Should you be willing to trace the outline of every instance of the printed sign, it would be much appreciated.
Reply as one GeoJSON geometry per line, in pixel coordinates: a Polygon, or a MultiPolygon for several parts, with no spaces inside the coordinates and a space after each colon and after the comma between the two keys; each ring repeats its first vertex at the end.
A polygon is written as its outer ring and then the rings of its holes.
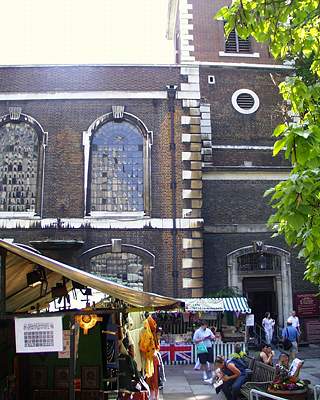
{"type": "Polygon", "coordinates": [[[31,317],[29,318],[15,318],[15,328],[16,350],[17,353],[54,352],[63,350],[63,340],[62,317],[31,317]]]}
{"type": "Polygon", "coordinates": [[[308,320],[306,322],[307,340],[312,343],[320,343],[320,321],[318,320],[308,320]]]}
{"type": "MultiPolygon", "coordinates": [[[[58,352],[58,358],[70,358],[70,330],[63,330],[63,350],[62,352],[58,352]]],[[[75,337],[75,349],[76,357],[78,356],[78,352],[79,334],[79,328],[80,327],[76,328],[75,337]]]]}
{"type": "Polygon", "coordinates": [[[316,293],[299,293],[295,294],[295,309],[297,313],[298,317],[309,317],[316,316],[320,315],[320,300],[316,293]]]}
{"type": "Polygon", "coordinates": [[[248,314],[250,315],[246,315],[246,326],[254,326],[254,314],[248,314]]]}

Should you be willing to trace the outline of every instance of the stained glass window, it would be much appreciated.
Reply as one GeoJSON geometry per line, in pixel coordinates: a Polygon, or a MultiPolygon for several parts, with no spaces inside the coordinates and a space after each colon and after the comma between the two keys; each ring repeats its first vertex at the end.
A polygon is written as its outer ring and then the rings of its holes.
{"type": "Polygon", "coordinates": [[[10,123],[3,124],[0,128],[0,211],[6,211],[25,212],[23,211],[35,212],[36,202],[37,177],[38,159],[38,136],[33,127],[25,123],[10,123]]]}
{"type": "Polygon", "coordinates": [[[128,211],[144,211],[144,179],[143,136],[137,127],[125,121],[119,122],[112,121],[105,124],[95,132],[91,145],[91,211],[119,212],[128,211]]]}
{"type": "Polygon", "coordinates": [[[90,272],[101,277],[111,280],[117,283],[125,285],[143,291],[143,263],[142,258],[135,254],[129,253],[103,253],[90,258],[90,272]]]}

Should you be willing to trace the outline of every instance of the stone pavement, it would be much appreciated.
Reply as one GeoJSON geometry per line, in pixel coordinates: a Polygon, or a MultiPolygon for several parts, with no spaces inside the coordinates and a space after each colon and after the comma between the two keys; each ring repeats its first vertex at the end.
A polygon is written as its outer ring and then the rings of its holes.
{"type": "MultiPolygon", "coordinates": [[[[166,400],[220,400],[224,399],[224,395],[221,393],[218,395],[215,394],[212,386],[203,384],[201,380],[202,372],[193,370],[193,365],[176,365],[174,366],[166,366],[165,369],[167,381],[164,384],[164,388],[161,394],[161,399],[166,400]]],[[[311,346],[307,349],[302,349],[298,356],[300,359],[304,359],[305,361],[301,374],[301,379],[309,379],[312,385],[320,384],[320,346],[311,346]]]]}

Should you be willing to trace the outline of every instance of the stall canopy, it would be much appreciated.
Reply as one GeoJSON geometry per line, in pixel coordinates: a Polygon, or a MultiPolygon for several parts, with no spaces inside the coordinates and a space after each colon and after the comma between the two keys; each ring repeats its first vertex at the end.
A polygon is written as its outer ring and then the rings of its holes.
{"type": "Polygon", "coordinates": [[[175,299],[133,289],[99,277],[49,258],[35,253],[35,252],[0,239],[1,267],[5,266],[5,285],[6,289],[5,294],[6,312],[25,312],[31,310],[32,307],[43,308],[47,306],[52,300],[51,288],[55,287],[57,283],[61,283],[65,278],[67,289],[71,290],[73,286],[72,281],[77,282],[85,286],[90,287],[113,297],[119,299],[132,306],[140,308],[144,307],[157,308],[171,308],[179,306],[181,302],[175,299]],[[27,283],[27,274],[40,267],[45,271],[46,291],[38,287],[30,287],[27,283]]]}
{"type": "Polygon", "coordinates": [[[224,311],[223,303],[223,299],[219,298],[190,298],[186,299],[181,299],[181,301],[185,303],[185,310],[191,312],[195,312],[199,311],[204,312],[214,312],[212,311],[220,312],[224,311]]]}
{"type": "Polygon", "coordinates": [[[186,311],[193,312],[199,311],[206,312],[217,312],[232,311],[244,313],[251,313],[251,309],[248,305],[246,297],[229,297],[227,298],[195,298],[181,299],[181,301],[185,303],[185,307],[186,311]]]}

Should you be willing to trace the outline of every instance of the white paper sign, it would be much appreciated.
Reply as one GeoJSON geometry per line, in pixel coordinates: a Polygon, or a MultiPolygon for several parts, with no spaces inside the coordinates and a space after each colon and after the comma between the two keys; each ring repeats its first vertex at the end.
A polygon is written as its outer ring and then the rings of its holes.
{"type": "Polygon", "coordinates": [[[29,318],[15,318],[15,328],[16,350],[17,353],[54,352],[63,350],[63,340],[62,317],[31,317],[29,318]]]}
{"type": "Polygon", "coordinates": [[[254,314],[248,314],[250,315],[246,315],[246,326],[254,326],[254,314]]]}
{"type": "Polygon", "coordinates": [[[63,333],[63,351],[58,353],[58,358],[70,358],[70,330],[64,330],[63,333]]]}

